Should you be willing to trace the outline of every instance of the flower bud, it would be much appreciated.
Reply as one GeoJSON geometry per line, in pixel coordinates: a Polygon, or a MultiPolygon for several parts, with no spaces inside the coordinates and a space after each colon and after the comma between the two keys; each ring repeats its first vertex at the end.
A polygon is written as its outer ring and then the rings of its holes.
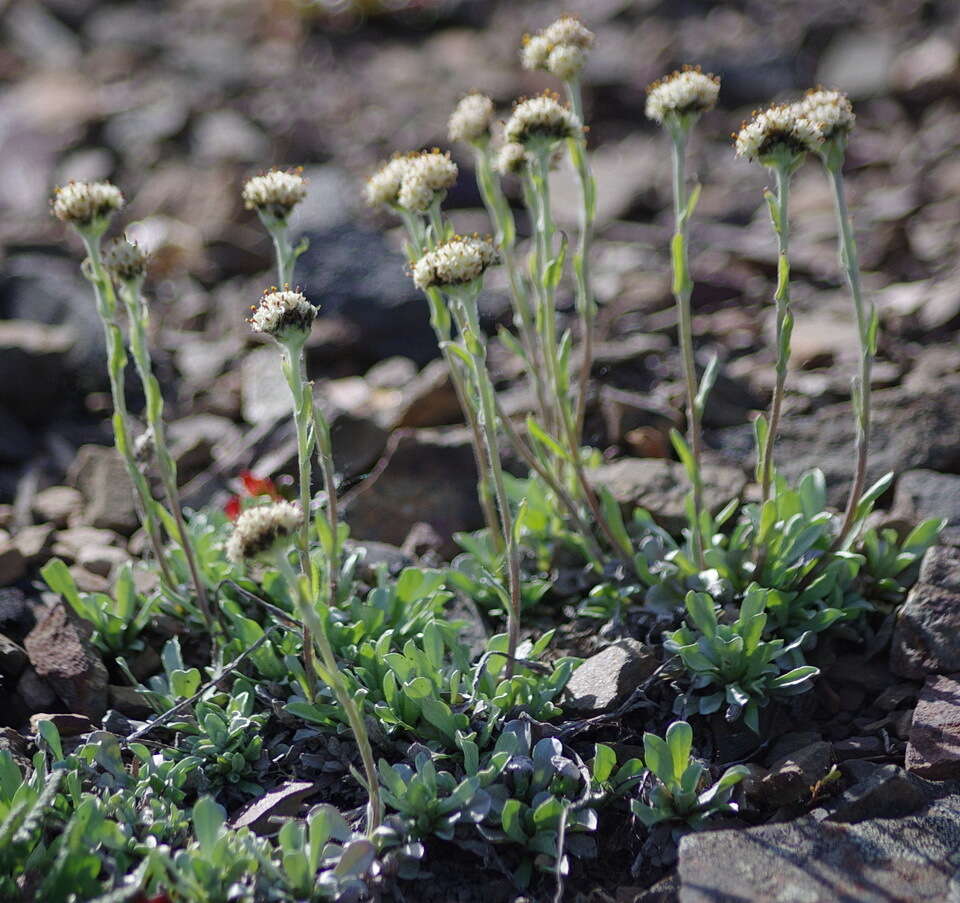
{"type": "Polygon", "coordinates": [[[133,282],[144,278],[147,269],[148,257],[135,242],[129,241],[125,238],[118,238],[108,244],[103,255],[104,265],[114,278],[121,282],[133,282]]]}
{"type": "Polygon", "coordinates": [[[110,182],[71,182],[55,189],[52,205],[53,214],[59,219],[82,231],[94,231],[100,234],[105,230],[112,215],[124,205],[124,199],[119,189],[110,182]]]}
{"type": "Polygon", "coordinates": [[[286,545],[302,526],[305,515],[299,505],[283,501],[254,507],[243,511],[236,520],[233,531],[227,543],[226,552],[228,559],[239,564],[249,561],[266,558],[286,545]]]}
{"type": "Polygon", "coordinates": [[[681,70],[676,71],[652,83],[647,89],[646,116],[660,123],[671,117],[696,116],[712,108],[716,103],[721,82],[717,76],[702,73],[699,67],[684,66],[681,70]]]}
{"type": "Polygon", "coordinates": [[[468,284],[480,278],[487,268],[497,262],[498,256],[496,250],[490,241],[475,236],[471,237],[455,236],[420,258],[413,267],[413,281],[422,291],[432,287],[446,288],[468,284]]]}
{"type": "Polygon", "coordinates": [[[557,95],[547,92],[540,95],[518,101],[504,129],[504,138],[506,142],[519,144],[530,150],[536,145],[550,147],[560,141],[582,134],[582,127],[579,121],[567,106],[560,103],[557,95]]]}
{"type": "Polygon", "coordinates": [[[269,335],[282,344],[297,343],[301,344],[305,341],[318,314],[317,308],[310,304],[302,293],[288,290],[265,292],[248,321],[251,325],[253,331],[269,335]]]}
{"type": "Polygon", "coordinates": [[[523,145],[518,143],[507,143],[500,148],[496,160],[496,169],[503,175],[520,173],[527,164],[527,154],[523,145]]]}
{"type": "Polygon", "coordinates": [[[795,105],[776,105],[755,114],[750,122],[745,122],[735,137],[736,155],[751,161],[756,160],[767,166],[784,165],[791,167],[798,165],[807,151],[818,151],[824,138],[818,126],[799,111],[795,105]]]}
{"type": "Polygon", "coordinates": [[[567,15],[563,16],[535,35],[524,36],[521,52],[521,61],[524,68],[531,70],[545,70],[566,82],[578,76],[584,65],[587,53],[593,45],[594,35],[577,17],[567,15]]]}
{"type": "Polygon", "coordinates": [[[471,93],[462,98],[451,115],[448,122],[448,136],[451,141],[463,141],[469,143],[474,143],[489,137],[489,130],[493,115],[493,101],[488,97],[479,93],[471,93]]]}
{"type": "Polygon", "coordinates": [[[306,182],[300,169],[288,170],[273,169],[267,173],[256,176],[248,180],[243,187],[242,196],[246,209],[256,210],[279,220],[285,220],[296,205],[302,201],[306,195],[306,182]]]}

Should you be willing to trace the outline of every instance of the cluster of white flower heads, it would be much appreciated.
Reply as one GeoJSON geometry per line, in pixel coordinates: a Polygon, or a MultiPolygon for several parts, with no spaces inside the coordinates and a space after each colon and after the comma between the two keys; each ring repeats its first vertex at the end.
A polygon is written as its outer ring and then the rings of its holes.
{"type": "Polygon", "coordinates": [[[246,209],[263,211],[281,219],[286,218],[292,210],[306,195],[306,182],[300,170],[288,170],[274,169],[266,173],[256,176],[248,180],[243,187],[242,196],[246,209]]]}
{"type": "Polygon", "coordinates": [[[568,107],[560,103],[558,96],[550,92],[518,101],[504,129],[504,139],[506,143],[515,143],[527,147],[531,142],[539,140],[558,141],[582,134],[582,126],[577,118],[568,107]]]}
{"type": "Polygon", "coordinates": [[[429,151],[418,152],[397,156],[381,166],[367,182],[365,189],[366,200],[371,205],[398,205],[412,212],[425,213],[440,192],[445,191],[455,184],[459,169],[448,154],[435,149],[429,151]]]}
{"type": "Polygon", "coordinates": [[[305,337],[309,332],[318,314],[317,308],[312,305],[301,292],[287,289],[278,291],[276,290],[265,292],[248,321],[253,331],[269,335],[281,342],[293,338],[305,337]]]}
{"type": "Polygon", "coordinates": [[[803,116],[818,126],[826,141],[838,135],[844,136],[850,132],[854,125],[856,118],[849,98],[842,92],[819,88],[808,92],[802,100],[794,105],[803,116]]]}
{"type": "Polygon", "coordinates": [[[700,114],[712,108],[716,103],[720,87],[720,79],[712,74],[704,74],[698,66],[686,66],[652,83],[647,89],[646,116],[661,124],[667,116],[675,115],[700,114]]]}
{"type": "Polygon", "coordinates": [[[522,144],[511,142],[505,144],[499,149],[495,164],[497,171],[503,175],[520,173],[527,164],[527,152],[522,144]]]}
{"type": "Polygon", "coordinates": [[[119,238],[106,245],[103,256],[105,266],[116,279],[126,282],[141,279],[146,273],[148,256],[135,242],[131,242],[124,238],[119,238]]]}
{"type": "Polygon", "coordinates": [[[285,501],[250,508],[240,514],[226,546],[226,553],[229,560],[239,564],[267,556],[281,544],[287,542],[302,526],[304,515],[301,506],[285,501]]]}
{"type": "Polygon", "coordinates": [[[87,226],[99,220],[105,220],[124,205],[124,198],[119,189],[110,182],[71,182],[55,189],[52,205],[53,214],[62,221],[82,227],[87,226]]]}
{"type": "Polygon", "coordinates": [[[478,93],[470,93],[463,97],[453,111],[448,121],[448,136],[451,141],[462,141],[470,143],[476,142],[489,136],[489,129],[493,117],[494,107],[492,100],[488,96],[478,93]]]}
{"type": "Polygon", "coordinates": [[[594,35],[580,20],[572,16],[562,16],[546,28],[532,36],[525,34],[521,51],[521,59],[523,67],[530,70],[543,69],[565,81],[576,77],[582,69],[585,62],[587,53],[593,45],[594,35]]]}
{"type": "Polygon", "coordinates": [[[773,153],[801,154],[807,151],[817,152],[824,138],[819,126],[800,111],[797,105],[776,105],[755,114],[750,122],[745,123],[734,137],[737,156],[762,162],[773,153]]]}
{"type": "Polygon", "coordinates": [[[467,284],[479,278],[487,268],[497,262],[498,257],[496,249],[490,241],[477,236],[467,237],[456,236],[423,255],[414,265],[412,273],[414,284],[422,290],[434,287],[446,287],[467,284]]]}

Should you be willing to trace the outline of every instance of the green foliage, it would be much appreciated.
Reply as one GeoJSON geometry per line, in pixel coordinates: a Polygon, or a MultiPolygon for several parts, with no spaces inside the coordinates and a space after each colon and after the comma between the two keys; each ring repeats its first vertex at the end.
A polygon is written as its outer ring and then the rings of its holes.
{"type": "Polygon", "coordinates": [[[631,801],[631,810],[647,828],[663,822],[680,822],[689,827],[698,828],[708,819],[718,814],[737,811],[737,807],[730,800],[734,787],[748,773],[744,766],[731,767],[714,783],[710,786],[707,768],[692,758],[693,731],[686,721],[678,721],[670,724],[664,739],[650,732],[644,734],[644,758],[646,766],[654,780],[643,792],[640,799],[631,801]]]}
{"type": "Polygon", "coordinates": [[[747,591],[740,606],[738,617],[729,624],[719,621],[721,611],[709,594],[692,592],[687,595],[686,606],[688,624],[671,634],[665,642],[665,648],[679,656],[689,676],[689,690],[677,700],[677,710],[685,714],[711,714],[725,706],[725,719],[731,723],[741,717],[754,732],[759,733],[759,710],[773,698],[805,692],[819,671],[814,666],[802,665],[789,669],[782,660],[799,651],[805,634],[787,645],[783,639],[763,640],[767,617],[765,609],[769,592],[753,585],[747,591]]]}

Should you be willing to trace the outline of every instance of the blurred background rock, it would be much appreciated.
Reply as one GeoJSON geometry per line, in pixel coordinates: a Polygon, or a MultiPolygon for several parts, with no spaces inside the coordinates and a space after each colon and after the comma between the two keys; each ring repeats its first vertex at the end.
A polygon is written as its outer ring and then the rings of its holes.
{"type": "MultiPolygon", "coordinates": [[[[705,186],[692,233],[695,327],[701,355],[718,352],[724,365],[707,441],[742,465],[749,448],[742,424],[764,401],[773,379],[770,302],[776,252],[761,195],[765,173],[734,158],[728,135],[754,107],[821,83],[850,93],[859,118],[848,157],[851,198],[869,290],[882,312],[884,333],[875,374],[878,396],[877,466],[960,470],[954,404],[939,405],[960,372],[960,284],[956,278],[960,207],[960,6],[953,0],[740,0],[566,0],[562,2],[383,2],[0,0],[0,255],[0,531],[43,521],[34,504],[37,494],[70,478],[82,494],[91,483],[91,452],[77,464],[78,448],[110,443],[103,349],[89,288],[79,274],[80,245],[48,214],[51,189],[69,179],[112,179],[129,203],[117,224],[154,253],[149,294],[157,362],[189,502],[217,499],[241,467],[281,474],[293,458],[287,398],[272,352],[258,348],[243,319],[272,278],[270,241],[239,199],[242,180],[269,166],[304,165],[311,193],[293,219],[312,244],[298,266],[298,281],[323,312],[309,347],[311,373],[334,421],[340,468],[349,482],[366,474],[388,444],[392,428],[440,428],[459,419],[443,371],[429,365],[436,352],[424,305],[406,274],[394,223],[363,208],[360,186],[377,162],[395,150],[447,145],[446,117],[463,92],[483,90],[505,111],[516,96],[556,87],[548,75],[519,69],[519,38],[565,12],[578,13],[598,35],[585,75],[587,112],[599,191],[599,238],[595,250],[595,286],[603,305],[589,440],[611,453],[664,456],[666,430],[682,420],[668,271],[669,161],[664,138],[643,115],[646,83],[687,61],[722,76],[720,104],[697,129],[691,166],[705,186]]],[[[832,405],[846,403],[857,354],[852,315],[837,273],[830,194],[818,167],[808,166],[796,177],[793,248],[797,323],[786,434],[790,473],[819,464],[836,483],[849,471],[848,424],[832,405]]],[[[441,474],[464,457],[455,434],[427,435],[393,479],[424,480],[436,454],[441,474]]],[[[467,157],[454,148],[462,176],[447,204],[460,231],[488,230],[467,157]]],[[[575,220],[576,186],[563,169],[556,174],[555,200],[561,224],[575,220]]],[[[506,353],[492,352],[513,411],[526,403],[506,353]]],[[[508,319],[502,280],[495,272],[485,301],[489,325],[508,319]]],[[[116,511],[112,530],[130,514],[116,511]]]]}

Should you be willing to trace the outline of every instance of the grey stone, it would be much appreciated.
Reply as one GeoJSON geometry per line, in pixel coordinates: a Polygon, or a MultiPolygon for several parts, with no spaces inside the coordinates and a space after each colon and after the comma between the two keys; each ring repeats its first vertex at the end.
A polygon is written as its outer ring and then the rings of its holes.
{"type": "MultiPolygon", "coordinates": [[[[953,470],[958,460],[954,426],[960,421],[960,381],[953,377],[923,391],[908,391],[902,388],[885,389],[873,393],[871,454],[867,477],[870,484],[889,471],[899,473],[912,469],[953,470]]],[[[840,508],[845,504],[852,474],[854,429],[849,402],[823,406],[811,414],[791,414],[783,417],[776,453],[777,468],[789,481],[795,481],[806,471],[819,467],[825,474],[830,504],[840,508]]],[[[726,458],[739,465],[751,465],[755,454],[753,428],[749,425],[715,431],[710,439],[719,444],[726,458]]]]}
{"type": "Polygon", "coordinates": [[[0,674],[4,675],[9,678],[17,678],[27,666],[28,660],[25,650],[18,644],[0,632],[0,674]]]}
{"type": "Polygon", "coordinates": [[[312,782],[287,782],[251,803],[236,816],[231,825],[235,830],[246,826],[259,835],[271,835],[279,829],[279,820],[295,816],[299,813],[303,805],[304,800],[316,791],[317,785],[312,782]]]}
{"type": "MultiPolygon", "coordinates": [[[[647,459],[623,458],[588,471],[588,478],[594,486],[608,489],[616,501],[629,512],[637,506],[647,510],[658,524],[675,534],[686,526],[685,499],[691,488],[681,463],[664,459],[647,459]]],[[[707,464],[702,468],[705,508],[716,514],[729,500],[741,497],[747,482],[743,472],[736,468],[707,464]]]]}
{"type": "Polygon", "coordinates": [[[171,452],[177,464],[178,480],[182,485],[204,470],[214,462],[218,450],[239,442],[243,436],[237,426],[226,417],[201,413],[182,418],[169,424],[167,432],[171,452]]]}
{"type": "Polygon", "coordinates": [[[38,563],[41,559],[45,558],[54,530],[53,526],[49,524],[40,524],[21,528],[12,536],[12,542],[20,552],[28,566],[38,563]]]}
{"type": "Polygon", "coordinates": [[[0,586],[6,586],[16,582],[25,575],[27,567],[25,557],[9,535],[0,534],[0,586]]]}
{"type": "Polygon", "coordinates": [[[85,503],[84,520],[93,527],[114,530],[125,535],[131,534],[139,525],[134,499],[134,491],[122,458],[114,448],[94,445],[84,445],[78,451],[70,470],[69,479],[83,495],[85,503]]]}
{"type": "Polygon", "coordinates": [[[897,480],[891,516],[914,524],[930,518],[940,518],[946,521],[940,540],[951,545],[960,545],[960,476],[922,469],[905,471],[897,480]]]}
{"type": "Polygon", "coordinates": [[[861,903],[888,903],[894,901],[951,899],[956,887],[955,853],[960,845],[960,796],[954,795],[932,802],[913,815],[892,819],[871,819],[853,824],[822,821],[810,816],[786,823],[770,824],[738,831],[708,831],[684,836],[679,847],[680,903],[767,903],[772,900],[811,903],[836,903],[840,900],[861,903]]]}
{"type": "Polygon", "coordinates": [[[405,388],[402,401],[396,417],[395,426],[403,428],[415,428],[440,426],[463,422],[462,410],[445,361],[436,360],[427,364],[405,388]]]}
{"type": "Polygon", "coordinates": [[[453,533],[477,528],[483,523],[476,490],[476,472],[471,444],[466,430],[416,430],[395,433],[395,445],[386,455],[382,470],[346,499],[345,516],[359,542],[370,539],[401,546],[413,525],[419,522],[428,523],[443,540],[443,554],[454,555],[459,549],[453,539],[453,533]]]}
{"type": "Polygon", "coordinates": [[[90,625],[76,617],[63,602],[50,610],[25,639],[24,645],[36,674],[47,681],[68,709],[96,720],[100,718],[107,708],[106,702],[107,672],[99,655],[89,643],[90,625]]]}
{"type": "Polygon", "coordinates": [[[126,551],[114,546],[92,546],[81,549],[76,564],[93,574],[105,578],[130,559],[126,551]]]}
{"type": "Polygon", "coordinates": [[[0,406],[27,423],[42,422],[50,418],[51,410],[60,402],[69,372],[67,360],[75,340],[74,332],[66,326],[56,326],[25,320],[6,320],[0,322],[0,406]]]}
{"type": "Polygon", "coordinates": [[[585,660],[574,672],[567,685],[563,705],[566,709],[581,712],[600,711],[608,708],[634,689],[654,671],[658,665],[657,659],[648,648],[636,640],[625,637],[585,660]]]}
{"type": "Polygon", "coordinates": [[[52,524],[59,529],[67,526],[70,519],[81,511],[83,504],[83,495],[76,489],[69,486],[51,486],[37,493],[33,500],[33,512],[38,521],[52,524]]]}
{"type": "Polygon", "coordinates": [[[28,666],[21,675],[16,687],[17,693],[22,700],[29,712],[42,711],[50,709],[58,704],[57,695],[48,683],[38,675],[34,667],[28,666]]]}
{"type": "Polygon", "coordinates": [[[934,546],[925,554],[921,568],[921,579],[910,591],[898,616],[891,643],[890,667],[895,673],[903,677],[922,678],[929,673],[942,673],[955,671],[960,663],[960,580],[960,553],[934,546]]]}
{"type": "Polygon", "coordinates": [[[935,784],[910,774],[895,764],[878,765],[860,760],[851,760],[840,767],[845,776],[861,777],[837,799],[828,806],[827,820],[848,823],[855,823],[874,818],[896,818],[911,814],[923,806],[945,794],[944,785],[935,784]]]}
{"type": "Polygon", "coordinates": [[[909,772],[933,780],[943,780],[960,778],[960,674],[928,676],[914,712],[906,754],[906,767],[909,772]]]}
{"type": "Polygon", "coordinates": [[[33,733],[39,733],[39,724],[45,721],[50,722],[55,726],[62,737],[68,737],[77,736],[94,730],[94,726],[88,717],[84,715],[69,713],[35,713],[30,718],[30,726],[33,733]]]}

